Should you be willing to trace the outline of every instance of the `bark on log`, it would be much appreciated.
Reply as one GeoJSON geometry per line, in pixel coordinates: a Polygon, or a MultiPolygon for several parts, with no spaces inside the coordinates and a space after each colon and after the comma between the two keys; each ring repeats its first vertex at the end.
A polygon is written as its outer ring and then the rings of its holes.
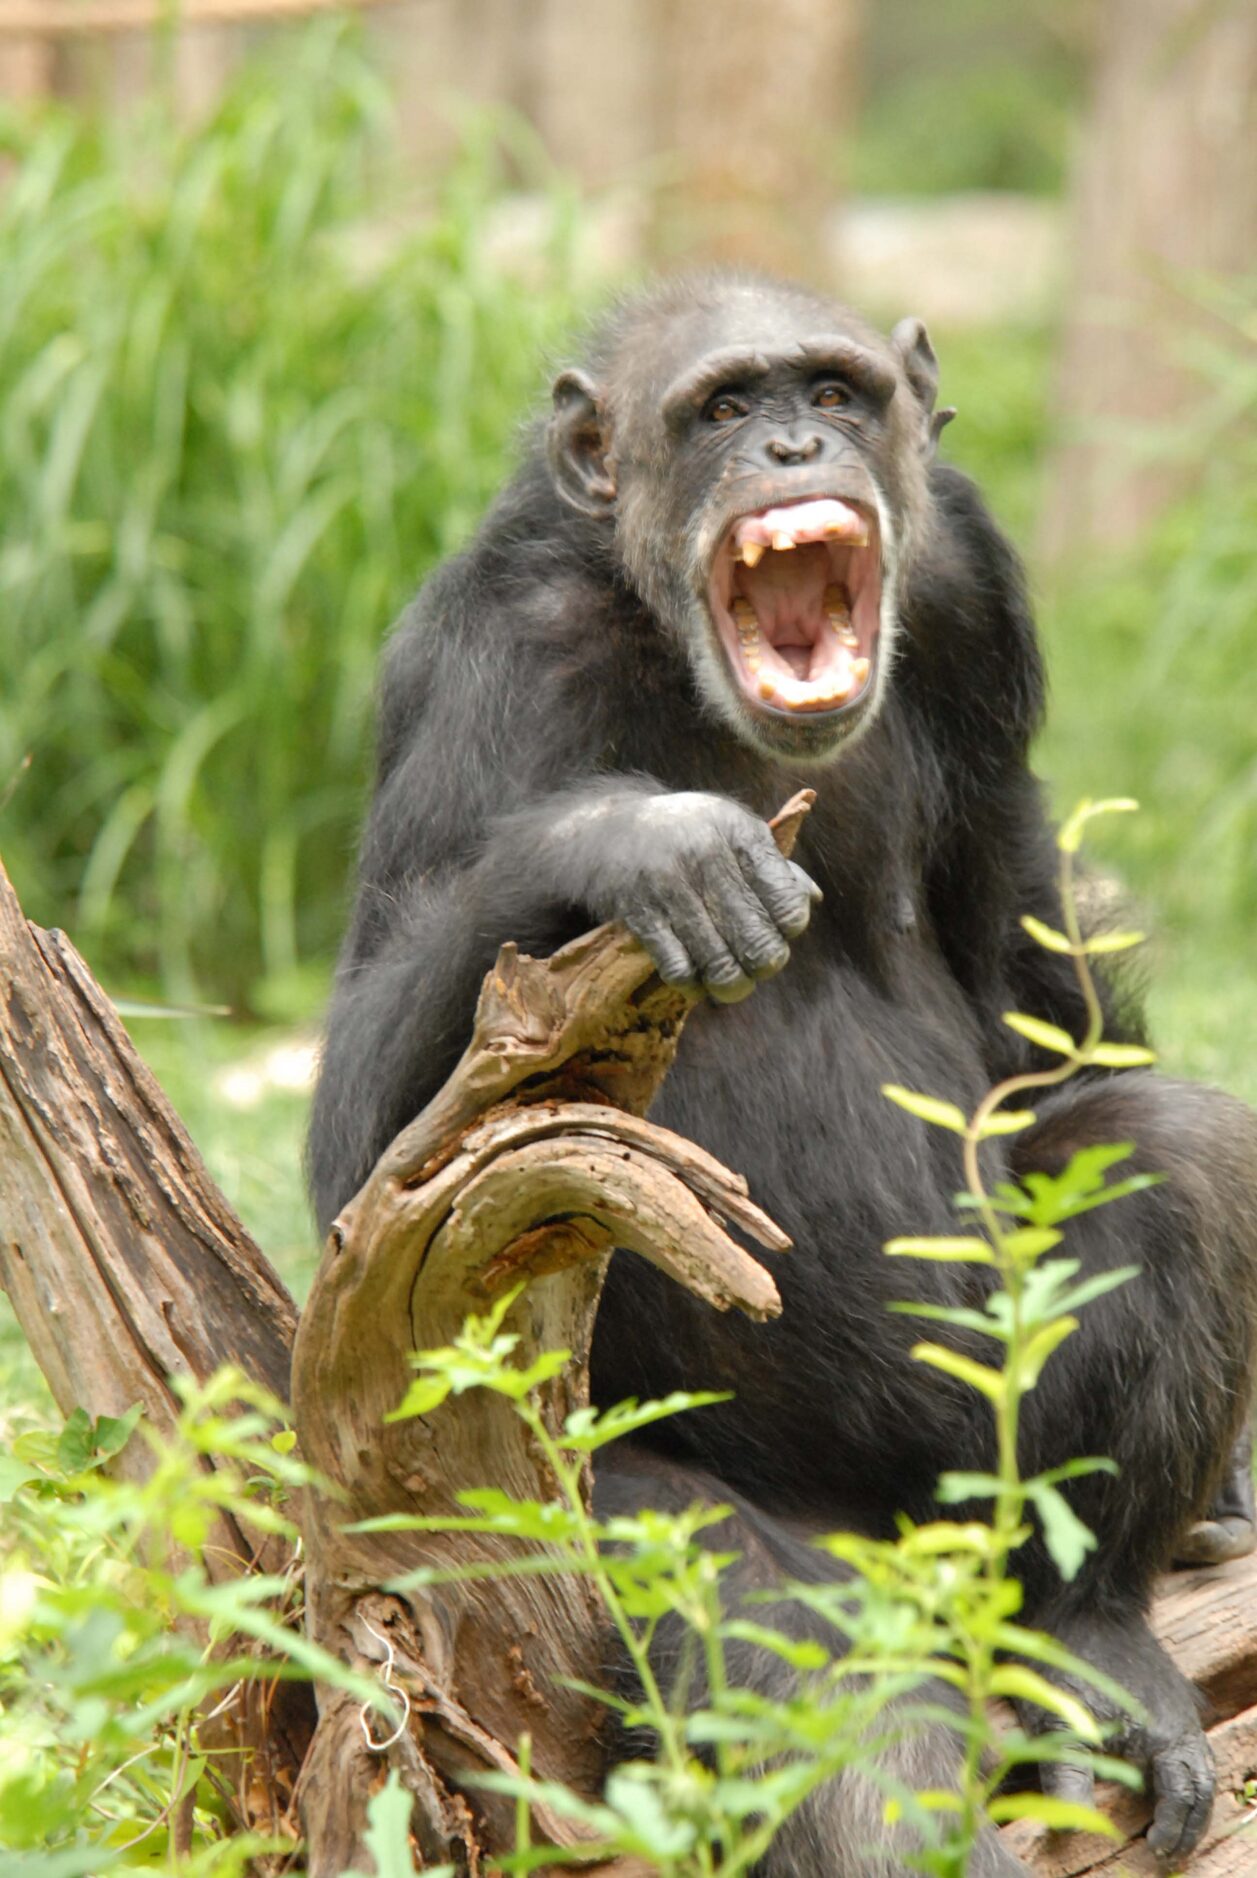
{"type": "MultiPolygon", "coordinates": [[[[285,1399],[296,1310],[285,1288],[224,1200],[155,1080],[138,1057],[116,1013],[74,947],[61,934],[29,925],[0,866],[0,1281],[61,1411],[120,1416],[137,1402],[158,1433],[172,1432],[177,1408],[168,1378],[177,1372],[203,1381],[228,1362],[285,1399]]],[[[273,1691],[257,1683],[222,1715],[206,1745],[222,1751],[220,1770],[241,1824],[276,1829],[296,1781],[309,1740],[309,1702],[295,1684],[273,1691]]],[[[289,1550],[276,1540],[259,1548],[231,1517],[223,1515],[206,1551],[206,1567],[215,1578],[284,1568],[289,1550]]],[[[123,1471],[147,1471],[149,1450],[133,1441],[115,1464],[123,1471]]]]}

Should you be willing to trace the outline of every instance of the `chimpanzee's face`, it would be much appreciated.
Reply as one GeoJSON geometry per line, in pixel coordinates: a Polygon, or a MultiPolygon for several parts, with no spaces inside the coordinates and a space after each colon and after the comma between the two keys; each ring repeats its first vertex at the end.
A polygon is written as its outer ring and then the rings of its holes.
{"type": "MultiPolygon", "coordinates": [[[[654,332],[630,334],[609,385],[596,393],[602,469],[614,508],[617,544],[629,575],[666,626],[680,635],[706,703],[756,749],[794,761],[825,761],[875,714],[884,691],[895,635],[898,572],[923,510],[928,414],[907,376],[902,344],[883,341],[850,316],[791,291],[748,285],[712,305],[685,306],[654,332]]],[[[910,334],[914,347],[929,346],[914,322],[910,334]]]]}

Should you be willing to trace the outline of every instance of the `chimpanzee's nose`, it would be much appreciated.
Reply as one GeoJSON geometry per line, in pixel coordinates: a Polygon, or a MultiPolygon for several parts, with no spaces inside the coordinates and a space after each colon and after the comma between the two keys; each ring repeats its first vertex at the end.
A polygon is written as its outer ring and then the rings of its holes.
{"type": "Polygon", "coordinates": [[[804,462],[816,456],[822,447],[822,438],[816,433],[801,435],[795,433],[787,433],[770,439],[765,446],[766,453],[773,462],[783,465],[804,462]]]}

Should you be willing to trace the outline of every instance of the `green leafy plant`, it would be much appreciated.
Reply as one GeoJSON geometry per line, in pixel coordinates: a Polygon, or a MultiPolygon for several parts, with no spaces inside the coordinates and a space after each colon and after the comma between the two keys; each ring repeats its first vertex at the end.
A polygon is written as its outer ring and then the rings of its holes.
{"type": "Polygon", "coordinates": [[[245,1535],[297,1540],[285,1502],[311,1475],[292,1453],[280,1406],[236,1371],[223,1369],[202,1387],[180,1383],[181,1410],[169,1439],[160,1437],[132,1411],[123,1418],[71,1416],[60,1433],[28,1432],[0,1460],[3,1541],[0,1545],[0,1841],[20,1857],[21,1878],[67,1878],[138,1869],[223,1874],[242,1872],[250,1859],[273,1843],[259,1834],[231,1834],[222,1798],[221,1769],[199,1745],[205,1721],[237,1700],[242,1682],[316,1676],[347,1686],[374,1708],[384,1704],[377,1684],[353,1674],[306,1640],[301,1626],[300,1573],[225,1575],[212,1569],[225,1515],[245,1535]],[[103,1472],[131,1440],[151,1450],[143,1478],[103,1472]],[[174,1825],[179,1814],[190,1816],[189,1846],[178,1845],[174,1825]]]}

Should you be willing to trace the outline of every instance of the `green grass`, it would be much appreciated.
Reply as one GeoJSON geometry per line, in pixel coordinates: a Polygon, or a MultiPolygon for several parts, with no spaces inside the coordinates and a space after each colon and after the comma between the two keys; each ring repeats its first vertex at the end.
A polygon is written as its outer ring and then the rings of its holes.
{"type": "Polygon", "coordinates": [[[148,972],[177,997],[201,991],[270,1012],[309,1003],[302,968],[328,956],[342,920],[342,885],[366,776],[373,672],[383,632],[428,566],[461,544],[502,477],[544,353],[569,326],[578,297],[565,216],[525,281],[487,258],[480,236],[501,169],[497,132],[483,126],[405,235],[379,229],[391,201],[388,94],[345,29],[324,24],[286,47],[284,69],[249,69],[208,124],[181,130],[154,103],[107,130],[70,115],[0,119],[0,151],[19,166],[0,199],[0,839],[31,916],[71,927],[100,964],[126,977],[148,972]]]}

